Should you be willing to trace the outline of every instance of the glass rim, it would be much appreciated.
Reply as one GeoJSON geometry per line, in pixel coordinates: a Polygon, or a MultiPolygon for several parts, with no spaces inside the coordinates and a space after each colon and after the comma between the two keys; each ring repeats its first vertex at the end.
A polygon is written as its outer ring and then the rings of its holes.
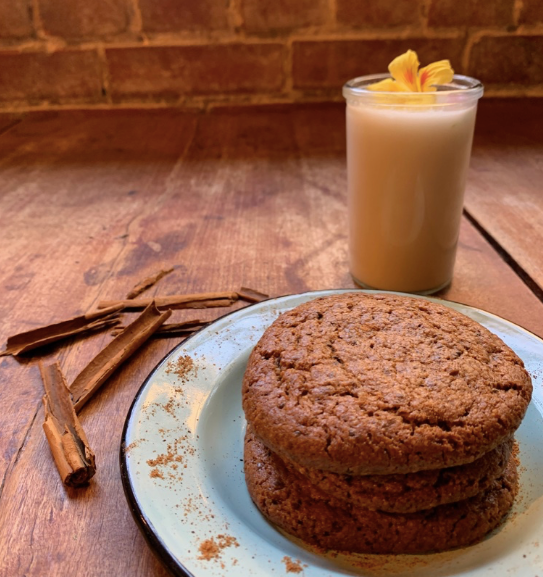
{"type": "Polygon", "coordinates": [[[437,91],[425,92],[402,92],[380,91],[373,91],[366,88],[369,85],[385,79],[392,78],[389,73],[378,73],[356,77],[346,82],[343,87],[342,91],[344,98],[364,99],[381,95],[385,95],[393,97],[401,96],[404,98],[409,98],[416,94],[417,100],[424,99],[432,100],[436,97],[462,96],[462,99],[477,99],[482,96],[484,89],[483,85],[479,80],[465,75],[455,74],[452,81],[447,84],[437,86],[437,91]]]}

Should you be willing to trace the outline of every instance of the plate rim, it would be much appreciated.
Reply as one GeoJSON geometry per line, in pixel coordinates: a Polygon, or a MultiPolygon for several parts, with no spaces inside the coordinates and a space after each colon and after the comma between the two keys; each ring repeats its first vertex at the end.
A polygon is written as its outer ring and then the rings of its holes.
{"type": "Polygon", "coordinates": [[[134,396],[127,413],[122,430],[119,454],[120,469],[123,492],[131,513],[140,531],[154,554],[167,570],[176,577],[196,577],[193,573],[178,561],[162,541],[139,505],[137,497],[133,489],[128,470],[128,462],[126,458],[127,437],[128,431],[134,411],[139,399],[159,367],[180,348],[184,346],[202,332],[213,329],[215,325],[228,317],[261,305],[268,302],[277,302],[284,299],[311,296],[315,297],[352,292],[358,292],[366,294],[388,294],[404,296],[441,303],[449,303],[465,307],[474,311],[481,312],[509,325],[535,339],[543,346],[543,339],[531,331],[511,321],[484,309],[456,301],[430,295],[420,295],[395,291],[353,288],[341,288],[339,289],[319,289],[297,293],[289,293],[275,297],[268,298],[225,313],[199,329],[168,351],[154,366],[149,372],[134,396]]]}

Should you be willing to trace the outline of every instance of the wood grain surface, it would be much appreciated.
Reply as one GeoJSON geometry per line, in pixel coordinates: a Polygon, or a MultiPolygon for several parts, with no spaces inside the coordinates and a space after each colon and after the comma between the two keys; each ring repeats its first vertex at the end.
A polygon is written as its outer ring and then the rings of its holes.
{"type": "MultiPolygon", "coordinates": [[[[90,311],[100,300],[122,299],[137,282],[162,268],[174,267],[174,271],[144,294],[148,296],[228,290],[248,286],[273,296],[318,289],[354,287],[347,268],[345,139],[343,106],[319,104],[215,109],[206,112],[170,110],[84,111],[33,113],[16,122],[0,118],[0,341],[12,334],[90,311]]],[[[118,460],[121,432],[130,403],[148,373],[181,339],[153,339],[119,370],[81,412],[79,418],[96,455],[97,473],[86,489],[62,487],[43,433],[42,387],[37,362],[58,360],[69,382],[113,338],[108,331],[47,348],[26,358],[0,358],[0,383],[3,406],[0,422],[0,576],[158,576],[167,575],[137,529],[123,495],[118,460]]],[[[440,296],[489,310],[543,336],[543,306],[536,292],[517,275],[519,266],[543,289],[543,251],[539,250],[543,225],[543,199],[541,195],[541,138],[529,121],[513,126],[525,103],[512,101],[486,107],[483,100],[465,206],[473,219],[463,221],[454,281],[440,296]],[[516,259],[516,270],[503,259],[504,252],[516,259]]],[[[218,309],[201,311],[173,311],[171,322],[195,318],[213,319],[227,311],[218,309]]]]}
{"type": "Polygon", "coordinates": [[[482,109],[478,119],[481,129],[477,132],[469,186],[466,191],[466,207],[470,214],[491,237],[495,238],[510,257],[539,287],[543,287],[543,259],[541,258],[543,241],[543,99],[527,100],[513,109],[509,101],[491,103],[482,109]]]}

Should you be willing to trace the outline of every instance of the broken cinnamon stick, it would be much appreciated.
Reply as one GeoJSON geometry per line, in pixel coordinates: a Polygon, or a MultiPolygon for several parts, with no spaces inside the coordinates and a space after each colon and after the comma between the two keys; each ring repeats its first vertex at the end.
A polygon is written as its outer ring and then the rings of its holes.
{"type": "Polygon", "coordinates": [[[116,306],[122,306],[127,310],[140,310],[148,306],[153,300],[157,308],[181,309],[188,308],[209,308],[230,306],[239,299],[237,292],[211,292],[207,293],[180,295],[175,295],[145,299],[136,299],[114,300],[102,301],[98,303],[98,309],[102,308],[116,306]]]}
{"type": "Polygon", "coordinates": [[[87,484],[96,472],[95,457],[75,412],[65,378],[57,362],[45,367],[40,361],[39,366],[45,392],[43,399],[45,418],[43,426],[53,457],[62,480],[67,486],[78,487],[87,484]]]}
{"type": "Polygon", "coordinates": [[[84,405],[117,368],[149,338],[166,320],[171,314],[171,309],[161,313],[152,301],[133,323],[129,325],[96,356],[79,374],[69,386],[75,410],[79,411],[84,405]]]}
{"type": "Polygon", "coordinates": [[[155,284],[165,276],[172,272],[175,269],[172,267],[167,269],[158,271],[158,272],[142,280],[135,285],[131,291],[126,295],[126,299],[133,299],[141,294],[146,290],[151,287],[155,284]]]}
{"type": "Polygon", "coordinates": [[[62,340],[83,333],[100,330],[118,323],[119,312],[123,309],[123,305],[117,304],[116,305],[63,321],[34,329],[9,337],[6,343],[6,347],[4,351],[0,351],[0,356],[11,355],[17,356],[48,344],[62,340]]]}
{"type": "Polygon", "coordinates": [[[271,298],[266,294],[247,287],[241,287],[239,291],[237,291],[239,298],[252,303],[260,302],[269,298],[271,298]]]}
{"type": "MultiPolygon", "coordinates": [[[[156,337],[161,337],[176,336],[179,334],[184,334],[191,333],[202,327],[207,325],[211,321],[201,321],[197,319],[189,320],[177,323],[172,323],[164,324],[151,336],[156,337]]],[[[119,334],[126,327],[118,326],[112,330],[111,334],[115,336],[119,334]]]]}
{"type": "Polygon", "coordinates": [[[208,322],[196,320],[183,321],[185,322],[163,324],[154,334],[153,337],[170,337],[192,333],[210,323],[208,322]]]}

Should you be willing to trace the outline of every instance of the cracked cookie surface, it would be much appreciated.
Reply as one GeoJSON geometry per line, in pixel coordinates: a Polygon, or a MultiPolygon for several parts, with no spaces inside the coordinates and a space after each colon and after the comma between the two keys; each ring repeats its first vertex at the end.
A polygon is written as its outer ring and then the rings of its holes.
{"type": "Polygon", "coordinates": [[[243,380],[242,401],[247,420],[266,445],[281,456],[303,466],[348,475],[390,474],[451,467],[472,462],[504,442],[519,426],[531,397],[531,380],[521,360],[503,341],[476,322],[454,310],[428,300],[393,295],[353,292],[315,299],[281,315],[265,332],[251,353],[243,380]]]}
{"type": "Polygon", "coordinates": [[[515,460],[510,458],[504,474],[492,482],[488,489],[471,498],[457,502],[414,513],[388,513],[364,509],[331,497],[310,484],[307,479],[287,469],[281,459],[273,453],[248,430],[245,439],[244,457],[246,482],[251,498],[265,517],[283,530],[319,548],[362,553],[375,553],[390,554],[435,552],[469,545],[481,539],[497,526],[512,506],[518,487],[518,481],[515,460]]]}

